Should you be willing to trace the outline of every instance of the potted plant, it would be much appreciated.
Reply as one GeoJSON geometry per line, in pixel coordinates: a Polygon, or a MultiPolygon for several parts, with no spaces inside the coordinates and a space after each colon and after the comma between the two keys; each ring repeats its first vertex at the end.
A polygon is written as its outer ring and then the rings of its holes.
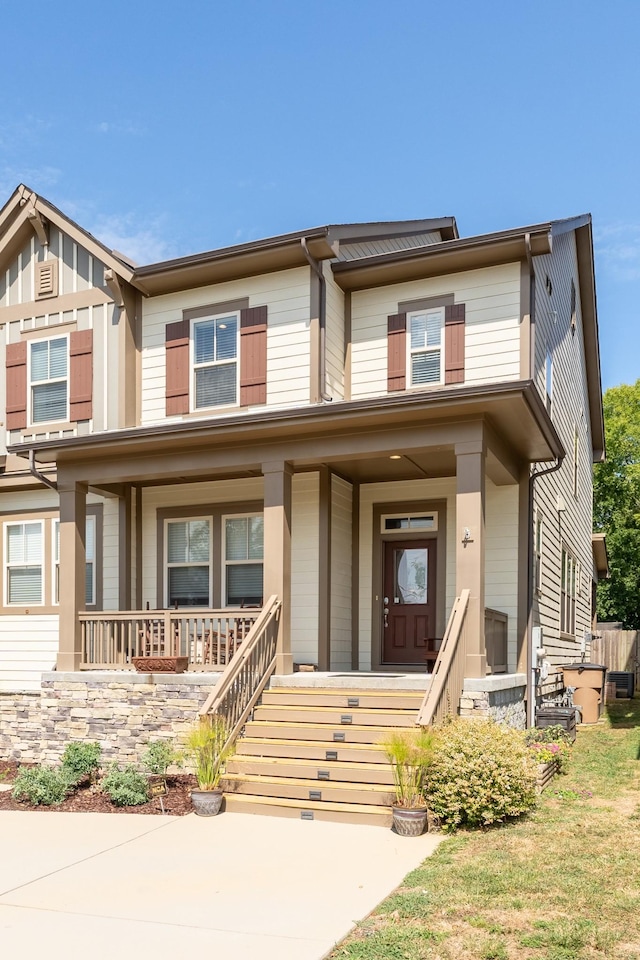
{"type": "Polygon", "coordinates": [[[393,813],[393,824],[397,833],[403,836],[419,836],[424,831],[427,820],[427,806],[424,794],[426,774],[433,755],[435,734],[430,728],[400,728],[389,734],[382,745],[392,765],[395,790],[395,802],[392,807],[393,813]]]}
{"type": "Polygon", "coordinates": [[[193,763],[198,784],[198,789],[191,792],[192,801],[196,814],[203,816],[214,816],[219,812],[222,800],[222,791],[219,786],[225,763],[232,750],[232,746],[228,742],[228,734],[226,724],[222,718],[216,716],[212,717],[203,717],[188,735],[186,742],[186,753],[193,763]]]}

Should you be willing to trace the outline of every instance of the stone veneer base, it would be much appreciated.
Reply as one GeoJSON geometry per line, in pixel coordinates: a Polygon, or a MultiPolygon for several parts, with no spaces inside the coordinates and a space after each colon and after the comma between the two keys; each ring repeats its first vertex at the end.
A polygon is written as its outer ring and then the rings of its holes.
{"type": "Polygon", "coordinates": [[[460,716],[468,718],[488,717],[517,729],[526,729],[526,709],[525,705],[526,677],[522,674],[500,674],[482,678],[469,678],[464,681],[463,692],[460,702],[460,716]]]}

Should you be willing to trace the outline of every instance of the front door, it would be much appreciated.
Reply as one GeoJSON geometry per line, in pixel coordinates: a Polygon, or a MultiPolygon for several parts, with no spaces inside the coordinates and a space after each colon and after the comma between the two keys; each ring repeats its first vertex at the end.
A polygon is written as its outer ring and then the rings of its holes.
{"type": "Polygon", "coordinates": [[[427,649],[427,640],[435,637],[436,609],[436,539],[420,540],[384,541],[383,644],[382,664],[401,664],[426,666],[425,654],[427,649]]]}

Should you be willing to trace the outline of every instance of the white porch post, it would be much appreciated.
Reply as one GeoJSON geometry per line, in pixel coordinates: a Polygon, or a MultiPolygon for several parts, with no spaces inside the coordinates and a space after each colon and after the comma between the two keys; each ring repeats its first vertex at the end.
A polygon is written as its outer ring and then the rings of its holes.
{"type": "Polygon", "coordinates": [[[87,485],[83,483],[69,482],[59,485],[60,515],[60,592],[59,615],[59,648],[57,660],[57,669],[61,671],[78,671],[81,660],[81,629],[77,614],[85,608],[86,556],[85,538],[86,534],[86,507],[87,485]]]}
{"type": "Polygon", "coordinates": [[[486,454],[483,437],[475,441],[457,444],[455,448],[457,489],[456,500],[456,595],[460,596],[462,589],[470,589],[470,598],[465,620],[464,634],[467,652],[466,656],[465,677],[477,678],[485,676],[487,664],[484,620],[485,598],[485,464],[486,454]]]}
{"type": "Polygon", "coordinates": [[[291,532],[292,468],[289,463],[282,461],[263,463],[262,470],[264,480],[264,599],[276,594],[282,603],[278,635],[276,669],[276,674],[289,674],[293,672],[293,665],[291,649],[291,532]]]}

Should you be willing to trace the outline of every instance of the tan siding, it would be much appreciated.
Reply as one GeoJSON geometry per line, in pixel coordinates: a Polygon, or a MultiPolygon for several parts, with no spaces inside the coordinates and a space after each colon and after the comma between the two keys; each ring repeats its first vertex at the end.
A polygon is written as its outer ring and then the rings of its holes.
{"type": "Polygon", "coordinates": [[[323,266],[326,283],[326,392],[334,399],[344,399],[344,365],[345,343],[344,314],[344,293],[335,283],[329,264],[325,262],[323,266]]]}
{"type": "Polygon", "coordinates": [[[466,303],[465,346],[465,384],[519,379],[520,264],[514,263],[440,277],[404,283],[352,293],[352,399],[386,394],[387,370],[387,316],[397,313],[399,302],[454,293],[456,303],[466,303]]]}
{"type": "Polygon", "coordinates": [[[119,572],[120,568],[119,555],[119,501],[115,499],[105,499],[101,501],[96,498],[96,502],[103,502],[103,609],[108,610],[117,610],[119,606],[119,572]]]}
{"type": "Polygon", "coordinates": [[[58,615],[35,615],[26,616],[0,616],[0,691],[40,690],[41,672],[51,670],[55,665],[58,647],[58,615]]]}
{"type": "Polygon", "coordinates": [[[331,518],[331,670],[351,670],[352,610],[351,584],[352,570],[352,485],[333,475],[331,485],[332,508],[331,518]]]}
{"type": "Polygon", "coordinates": [[[497,486],[487,479],[486,486],[486,505],[485,518],[486,524],[485,553],[486,561],[485,606],[505,613],[508,617],[508,667],[511,672],[516,668],[517,655],[518,571],[520,562],[527,564],[527,556],[518,557],[518,507],[519,489],[517,485],[507,486],[497,486]]]}
{"type": "Polygon", "coordinates": [[[293,476],[292,529],[292,544],[291,629],[293,658],[295,662],[318,663],[319,575],[319,475],[311,473],[293,476]]]}

